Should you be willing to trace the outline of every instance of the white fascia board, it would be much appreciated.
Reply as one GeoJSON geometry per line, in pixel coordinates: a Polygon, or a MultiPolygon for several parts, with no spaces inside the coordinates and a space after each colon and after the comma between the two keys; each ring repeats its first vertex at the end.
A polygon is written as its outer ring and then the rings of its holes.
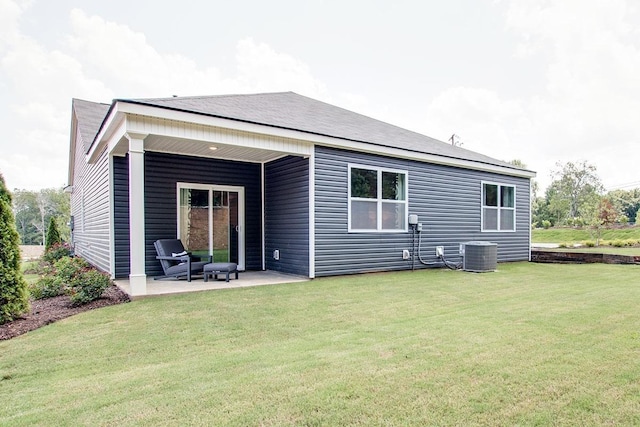
{"type": "Polygon", "coordinates": [[[111,153],[122,137],[124,137],[127,128],[126,123],[126,117],[114,108],[104,124],[92,145],[89,152],[86,156],[87,163],[92,163],[96,161],[102,151],[105,144],[108,144],[108,153],[111,153]]]}
{"type": "Polygon", "coordinates": [[[67,186],[73,186],[74,182],[75,156],[75,151],[76,151],[78,123],[74,112],[72,112],[71,124],[70,147],[69,156],[68,173],[68,177],[67,186]]]}
{"type": "Polygon", "coordinates": [[[110,115],[98,137],[104,138],[107,129],[112,126],[113,119],[118,113],[135,114],[164,119],[244,131],[252,133],[282,137],[311,142],[316,144],[335,148],[346,149],[399,158],[489,172],[525,178],[532,178],[536,176],[535,172],[524,170],[513,169],[497,165],[425,153],[417,152],[391,147],[349,140],[300,131],[259,124],[183,111],[177,111],[159,107],[129,103],[125,101],[117,101],[110,115]]]}

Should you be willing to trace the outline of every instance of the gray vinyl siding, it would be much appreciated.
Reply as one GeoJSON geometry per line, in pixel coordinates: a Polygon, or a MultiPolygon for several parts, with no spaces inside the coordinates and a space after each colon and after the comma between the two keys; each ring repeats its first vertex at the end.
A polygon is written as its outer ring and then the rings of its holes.
{"type": "Polygon", "coordinates": [[[113,178],[114,210],[113,214],[114,222],[115,277],[128,277],[130,273],[130,255],[129,244],[130,240],[129,225],[129,165],[128,156],[124,157],[113,157],[113,178]]]}
{"type": "Polygon", "coordinates": [[[71,213],[74,217],[73,243],[75,254],[83,258],[100,270],[110,273],[110,253],[109,170],[109,157],[105,149],[100,155],[95,163],[89,164],[85,161],[85,156],[82,140],[78,137],[75,144],[75,161],[73,181],[74,190],[71,196],[71,213]]]}
{"type": "Polygon", "coordinates": [[[297,157],[287,157],[270,163],[265,166],[265,239],[266,269],[288,273],[309,276],[309,190],[308,160],[297,157]],[[277,249],[280,253],[279,261],[273,258],[273,252],[277,249]]]}
{"type": "MultiPolygon", "coordinates": [[[[155,258],[156,254],[153,244],[155,240],[163,238],[175,238],[177,234],[177,182],[241,186],[245,187],[245,269],[250,270],[258,270],[262,268],[261,234],[261,167],[257,164],[167,154],[161,153],[145,152],[145,213],[146,261],[145,266],[147,275],[153,276],[162,274],[161,266],[155,258]]],[[[123,249],[117,247],[116,251],[123,249]]]]}
{"type": "MultiPolygon", "coordinates": [[[[420,254],[426,262],[438,261],[435,257],[435,246],[445,246],[445,257],[452,262],[460,262],[459,243],[480,240],[498,243],[498,262],[529,260],[529,212],[530,184],[529,179],[439,165],[320,147],[315,148],[315,254],[316,276],[322,276],[390,270],[412,269],[412,262],[402,260],[402,249],[413,250],[412,231],[393,233],[348,233],[348,164],[355,163],[377,167],[404,170],[408,171],[408,214],[417,214],[423,226],[420,254]],[[484,180],[516,187],[516,232],[481,232],[481,188],[484,180]]],[[[415,268],[427,268],[418,262],[416,257],[415,268]]]]}

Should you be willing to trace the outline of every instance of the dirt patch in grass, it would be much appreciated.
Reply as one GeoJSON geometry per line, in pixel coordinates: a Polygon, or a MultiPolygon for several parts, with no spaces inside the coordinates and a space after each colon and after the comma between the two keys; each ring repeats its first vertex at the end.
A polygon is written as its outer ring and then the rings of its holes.
{"type": "Polygon", "coordinates": [[[67,317],[83,312],[107,306],[129,302],[130,298],[127,294],[114,285],[112,285],[106,289],[101,298],[84,305],[73,307],[68,296],[61,296],[39,300],[31,301],[31,311],[27,314],[11,322],[0,325],[0,340],[7,340],[67,317]]]}

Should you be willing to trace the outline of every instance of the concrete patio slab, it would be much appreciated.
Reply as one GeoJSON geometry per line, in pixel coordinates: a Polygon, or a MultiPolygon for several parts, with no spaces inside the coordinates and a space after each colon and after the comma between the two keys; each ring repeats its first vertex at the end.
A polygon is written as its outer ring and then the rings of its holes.
{"type": "Polygon", "coordinates": [[[167,279],[156,280],[152,277],[147,277],[146,284],[146,294],[132,295],[129,280],[118,279],[114,281],[115,284],[134,299],[143,297],[164,295],[169,294],[179,294],[192,292],[216,290],[291,283],[310,281],[309,278],[300,276],[292,275],[271,271],[250,271],[248,272],[240,272],[238,280],[232,278],[228,283],[224,279],[224,275],[220,276],[222,280],[210,280],[206,283],[201,277],[194,279],[189,283],[185,280],[167,279]]]}

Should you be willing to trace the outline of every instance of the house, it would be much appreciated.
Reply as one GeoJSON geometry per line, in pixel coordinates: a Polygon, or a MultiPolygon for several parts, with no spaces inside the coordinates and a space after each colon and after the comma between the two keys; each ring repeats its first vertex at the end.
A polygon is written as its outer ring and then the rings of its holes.
{"type": "Polygon", "coordinates": [[[291,92],[258,94],[147,99],[115,99],[110,105],[73,99],[69,176],[75,252],[115,278],[129,278],[133,295],[146,293],[146,278],[162,274],[153,244],[156,239],[180,237],[190,251],[212,254],[219,260],[236,261],[241,270],[271,270],[312,277],[427,267],[417,261],[416,235],[408,217],[416,214],[421,226],[419,255],[427,264],[436,263],[435,246],[443,246],[446,258],[459,262],[459,244],[468,241],[496,242],[498,262],[530,259],[530,182],[535,173],[502,161],[291,92]]]}

